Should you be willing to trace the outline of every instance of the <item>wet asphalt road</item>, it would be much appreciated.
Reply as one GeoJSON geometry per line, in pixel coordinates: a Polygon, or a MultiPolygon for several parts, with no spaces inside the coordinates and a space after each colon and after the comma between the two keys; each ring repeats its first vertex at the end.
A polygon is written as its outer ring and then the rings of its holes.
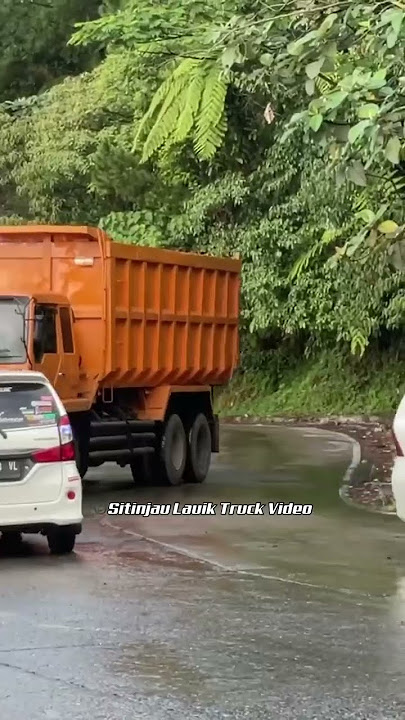
{"type": "Polygon", "coordinates": [[[72,558],[50,558],[43,538],[29,538],[18,556],[0,557],[0,716],[25,716],[33,720],[58,718],[116,720],[183,718],[233,718],[311,720],[343,718],[391,720],[405,717],[405,528],[397,519],[356,511],[343,504],[338,495],[339,482],[353,455],[350,441],[334,434],[288,428],[223,428],[223,450],[204,485],[167,489],[135,488],[126,471],[106,466],[89,474],[85,499],[86,525],[72,558]],[[107,517],[101,512],[111,500],[166,502],[246,502],[291,501],[314,504],[314,515],[307,517],[234,516],[192,517],[107,517]]]}

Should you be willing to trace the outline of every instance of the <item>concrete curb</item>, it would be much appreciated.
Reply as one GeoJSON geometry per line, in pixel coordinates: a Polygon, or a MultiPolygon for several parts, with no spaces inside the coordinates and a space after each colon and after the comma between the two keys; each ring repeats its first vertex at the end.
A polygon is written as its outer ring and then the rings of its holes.
{"type": "Polygon", "coordinates": [[[392,517],[396,517],[396,512],[392,510],[387,511],[382,509],[380,509],[364,504],[354,502],[350,497],[348,493],[350,486],[344,486],[342,485],[339,491],[339,495],[341,500],[347,505],[353,508],[364,511],[369,513],[388,516],[392,517]]]}
{"type": "Polygon", "coordinates": [[[350,489],[352,486],[352,480],[355,473],[362,461],[361,445],[357,441],[343,433],[337,433],[345,436],[352,442],[353,448],[352,461],[347,469],[342,481],[339,491],[339,495],[342,501],[347,505],[353,508],[376,514],[396,517],[396,513],[393,509],[388,511],[353,501],[350,496],[350,489]]]}
{"type": "Polygon", "coordinates": [[[321,430],[323,425],[334,425],[339,426],[352,425],[365,426],[374,424],[390,427],[394,417],[390,415],[381,416],[373,415],[355,415],[351,416],[347,415],[311,416],[269,416],[247,415],[220,415],[220,423],[234,425],[260,426],[283,425],[293,425],[299,427],[303,425],[309,425],[319,427],[321,430]]]}

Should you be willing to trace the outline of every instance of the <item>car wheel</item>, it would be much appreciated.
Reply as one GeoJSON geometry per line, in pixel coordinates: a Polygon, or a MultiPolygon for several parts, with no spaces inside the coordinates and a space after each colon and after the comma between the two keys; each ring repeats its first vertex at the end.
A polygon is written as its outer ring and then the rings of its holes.
{"type": "Polygon", "coordinates": [[[12,547],[13,546],[17,546],[21,544],[22,540],[22,534],[17,531],[4,531],[1,538],[2,542],[8,546],[12,547]]]}
{"type": "Polygon", "coordinates": [[[208,421],[205,415],[201,413],[195,419],[193,423],[189,434],[188,453],[187,461],[184,476],[186,482],[191,483],[202,483],[206,478],[209,470],[211,459],[211,448],[212,444],[211,433],[208,421]]]}
{"type": "Polygon", "coordinates": [[[74,548],[76,539],[76,533],[71,527],[60,527],[52,530],[47,534],[48,546],[51,554],[59,555],[68,554],[72,552],[74,548]]]}

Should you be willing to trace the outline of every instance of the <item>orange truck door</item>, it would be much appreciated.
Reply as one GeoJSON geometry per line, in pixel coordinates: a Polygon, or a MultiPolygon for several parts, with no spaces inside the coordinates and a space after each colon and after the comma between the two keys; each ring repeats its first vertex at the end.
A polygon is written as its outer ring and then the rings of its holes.
{"type": "Polygon", "coordinates": [[[38,304],[35,306],[34,325],[33,350],[33,361],[34,369],[43,373],[54,387],[58,376],[60,362],[60,357],[58,352],[57,329],[57,307],[49,304],[38,304]]]}
{"type": "Polygon", "coordinates": [[[72,312],[69,305],[59,307],[59,333],[60,362],[57,377],[55,383],[55,388],[62,400],[74,399],[78,396],[79,374],[79,357],[74,344],[74,340],[72,320],[72,312]]]}
{"type": "Polygon", "coordinates": [[[62,306],[38,303],[35,308],[34,322],[33,359],[34,369],[44,373],[52,384],[63,401],[77,398],[79,377],[79,363],[78,356],[75,351],[72,327],[71,309],[68,305],[62,306]]]}

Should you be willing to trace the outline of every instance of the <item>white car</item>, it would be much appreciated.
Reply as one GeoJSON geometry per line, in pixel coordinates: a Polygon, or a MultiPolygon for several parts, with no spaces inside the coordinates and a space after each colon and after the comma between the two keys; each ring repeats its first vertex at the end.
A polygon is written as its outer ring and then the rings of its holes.
{"type": "Polygon", "coordinates": [[[74,547],[77,534],[81,533],[82,521],[82,484],[76,465],[72,430],[65,409],[54,389],[42,373],[26,371],[0,371],[0,525],[1,541],[12,543],[20,541],[22,533],[40,533],[46,536],[51,553],[56,554],[70,553],[74,547]]]}
{"type": "Polygon", "coordinates": [[[393,425],[393,431],[396,453],[392,475],[392,489],[396,504],[396,511],[399,518],[405,522],[405,395],[400,404],[395,417],[393,425]]]}

